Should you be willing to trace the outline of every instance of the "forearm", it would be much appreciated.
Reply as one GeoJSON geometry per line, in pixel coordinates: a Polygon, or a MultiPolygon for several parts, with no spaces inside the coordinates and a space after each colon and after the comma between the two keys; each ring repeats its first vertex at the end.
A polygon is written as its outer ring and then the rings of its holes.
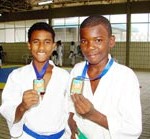
{"type": "Polygon", "coordinates": [[[69,118],[73,118],[74,114],[75,113],[70,112],[69,114],[69,118]]]}
{"type": "Polygon", "coordinates": [[[14,123],[15,123],[19,122],[22,118],[26,110],[25,109],[22,105],[23,104],[19,104],[16,110],[14,123]]]}
{"type": "Polygon", "coordinates": [[[86,116],[86,118],[98,124],[99,125],[103,126],[104,128],[108,129],[108,124],[107,117],[103,114],[96,110],[92,110],[94,111],[90,114],[86,116]]]}

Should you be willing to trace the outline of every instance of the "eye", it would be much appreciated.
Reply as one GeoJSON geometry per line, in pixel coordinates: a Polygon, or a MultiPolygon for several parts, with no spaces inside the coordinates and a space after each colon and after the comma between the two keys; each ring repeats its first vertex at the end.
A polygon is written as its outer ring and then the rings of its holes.
{"type": "Polygon", "coordinates": [[[39,41],[37,40],[33,40],[31,43],[34,45],[38,45],[39,43],[39,41]]]}
{"type": "Polygon", "coordinates": [[[102,39],[98,38],[94,41],[99,44],[102,42],[102,39]]]}
{"type": "Polygon", "coordinates": [[[87,43],[87,41],[83,39],[80,41],[81,46],[82,45],[83,45],[87,43]]]}
{"type": "Polygon", "coordinates": [[[46,40],[45,43],[46,45],[50,45],[51,43],[51,41],[50,40],[46,40]]]}

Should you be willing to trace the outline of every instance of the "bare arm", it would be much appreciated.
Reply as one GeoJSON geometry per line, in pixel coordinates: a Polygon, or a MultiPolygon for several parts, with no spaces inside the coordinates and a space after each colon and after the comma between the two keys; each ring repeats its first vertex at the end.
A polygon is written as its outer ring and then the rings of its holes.
{"type": "Polygon", "coordinates": [[[75,120],[73,119],[74,113],[70,113],[68,121],[68,124],[70,128],[71,132],[71,139],[76,139],[75,134],[79,133],[78,132],[77,129],[77,126],[75,120]]]}
{"type": "Polygon", "coordinates": [[[18,106],[16,110],[14,123],[16,123],[20,121],[26,111],[32,107],[33,105],[38,104],[39,100],[39,96],[36,91],[32,90],[27,90],[29,91],[25,91],[23,95],[22,101],[18,106]]]}
{"type": "Polygon", "coordinates": [[[73,94],[75,95],[72,95],[72,99],[74,103],[76,111],[84,118],[88,119],[102,126],[107,129],[108,129],[108,126],[107,117],[103,114],[96,110],[91,102],[82,95],[77,94],[73,94]]]}

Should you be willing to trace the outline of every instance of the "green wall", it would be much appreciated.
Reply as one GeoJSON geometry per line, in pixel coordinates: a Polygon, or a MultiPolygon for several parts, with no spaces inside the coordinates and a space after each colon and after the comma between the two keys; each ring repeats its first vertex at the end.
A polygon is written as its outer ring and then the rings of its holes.
{"type": "Polygon", "coordinates": [[[24,54],[25,55],[29,55],[29,52],[27,47],[27,43],[6,43],[2,44],[5,54],[6,53],[4,61],[4,63],[9,64],[25,64],[25,59],[23,59],[24,54]]]}
{"type": "MultiPolygon", "coordinates": [[[[6,52],[4,64],[24,64],[29,63],[30,60],[28,61],[27,62],[25,58],[28,56],[31,56],[29,49],[28,51],[27,43],[6,43],[2,44],[5,54],[6,52]]],[[[71,43],[64,43],[63,41],[64,46],[64,50],[63,65],[66,66],[70,66],[70,62],[71,62],[69,58],[67,57],[69,57],[70,47],[69,48],[70,44],[71,43]]],[[[82,58],[78,57],[76,60],[76,62],[79,62],[83,60],[82,58]]]]}
{"type": "MultiPolygon", "coordinates": [[[[150,70],[150,42],[134,42],[130,43],[129,50],[129,52],[126,52],[126,42],[117,42],[115,46],[111,51],[112,56],[120,63],[125,65],[127,57],[127,53],[129,53],[129,67],[133,68],[134,69],[150,70]]],[[[25,64],[27,63],[23,57],[26,55],[30,55],[30,52],[28,51],[27,44],[25,43],[6,43],[1,45],[3,45],[3,48],[6,53],[5,60],[6,65],[7,64],[25,64]]],[[[69,47],[70,43],[64,43],[63,41],[64,46],[64,50],[63,65],[66,66],[70,66],[70,59],[68,58],[70,49],[69,47]]],[[[79,57],[76,60],[76,62],[79,62],[83,60],[83,58],[79,57]]]]}

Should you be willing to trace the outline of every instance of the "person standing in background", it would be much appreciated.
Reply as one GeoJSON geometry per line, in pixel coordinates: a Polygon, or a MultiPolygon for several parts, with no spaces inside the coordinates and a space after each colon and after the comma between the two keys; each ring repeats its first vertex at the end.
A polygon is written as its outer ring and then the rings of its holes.
{"type": "Polygon", "coordinates": [[[2,45],[0,45],[0,69],[2,66],[4,53],[2,45]]]}
{"type": "Polygon", "coordinates": [[[76,61],[76,56],[78,52],[77,53],[77,48],[74,41],[72,41],[70,45],[70,50],[69,59],[71,60],[71,64],[73,67],[76,61]]]}
{"type": "Polygon", "coordinates": [[[58,42],[57,40],[57,46],[58,60],[57,65],[61,67],[63,66],[63,55],[64,47],[60,39],[58,42]]]}
{"type": "Polygon", "coordinates": [[[55,65],[58,65],[58,59],[57,46],[56,46],[53,51],[51,58],[55,65]]]}

